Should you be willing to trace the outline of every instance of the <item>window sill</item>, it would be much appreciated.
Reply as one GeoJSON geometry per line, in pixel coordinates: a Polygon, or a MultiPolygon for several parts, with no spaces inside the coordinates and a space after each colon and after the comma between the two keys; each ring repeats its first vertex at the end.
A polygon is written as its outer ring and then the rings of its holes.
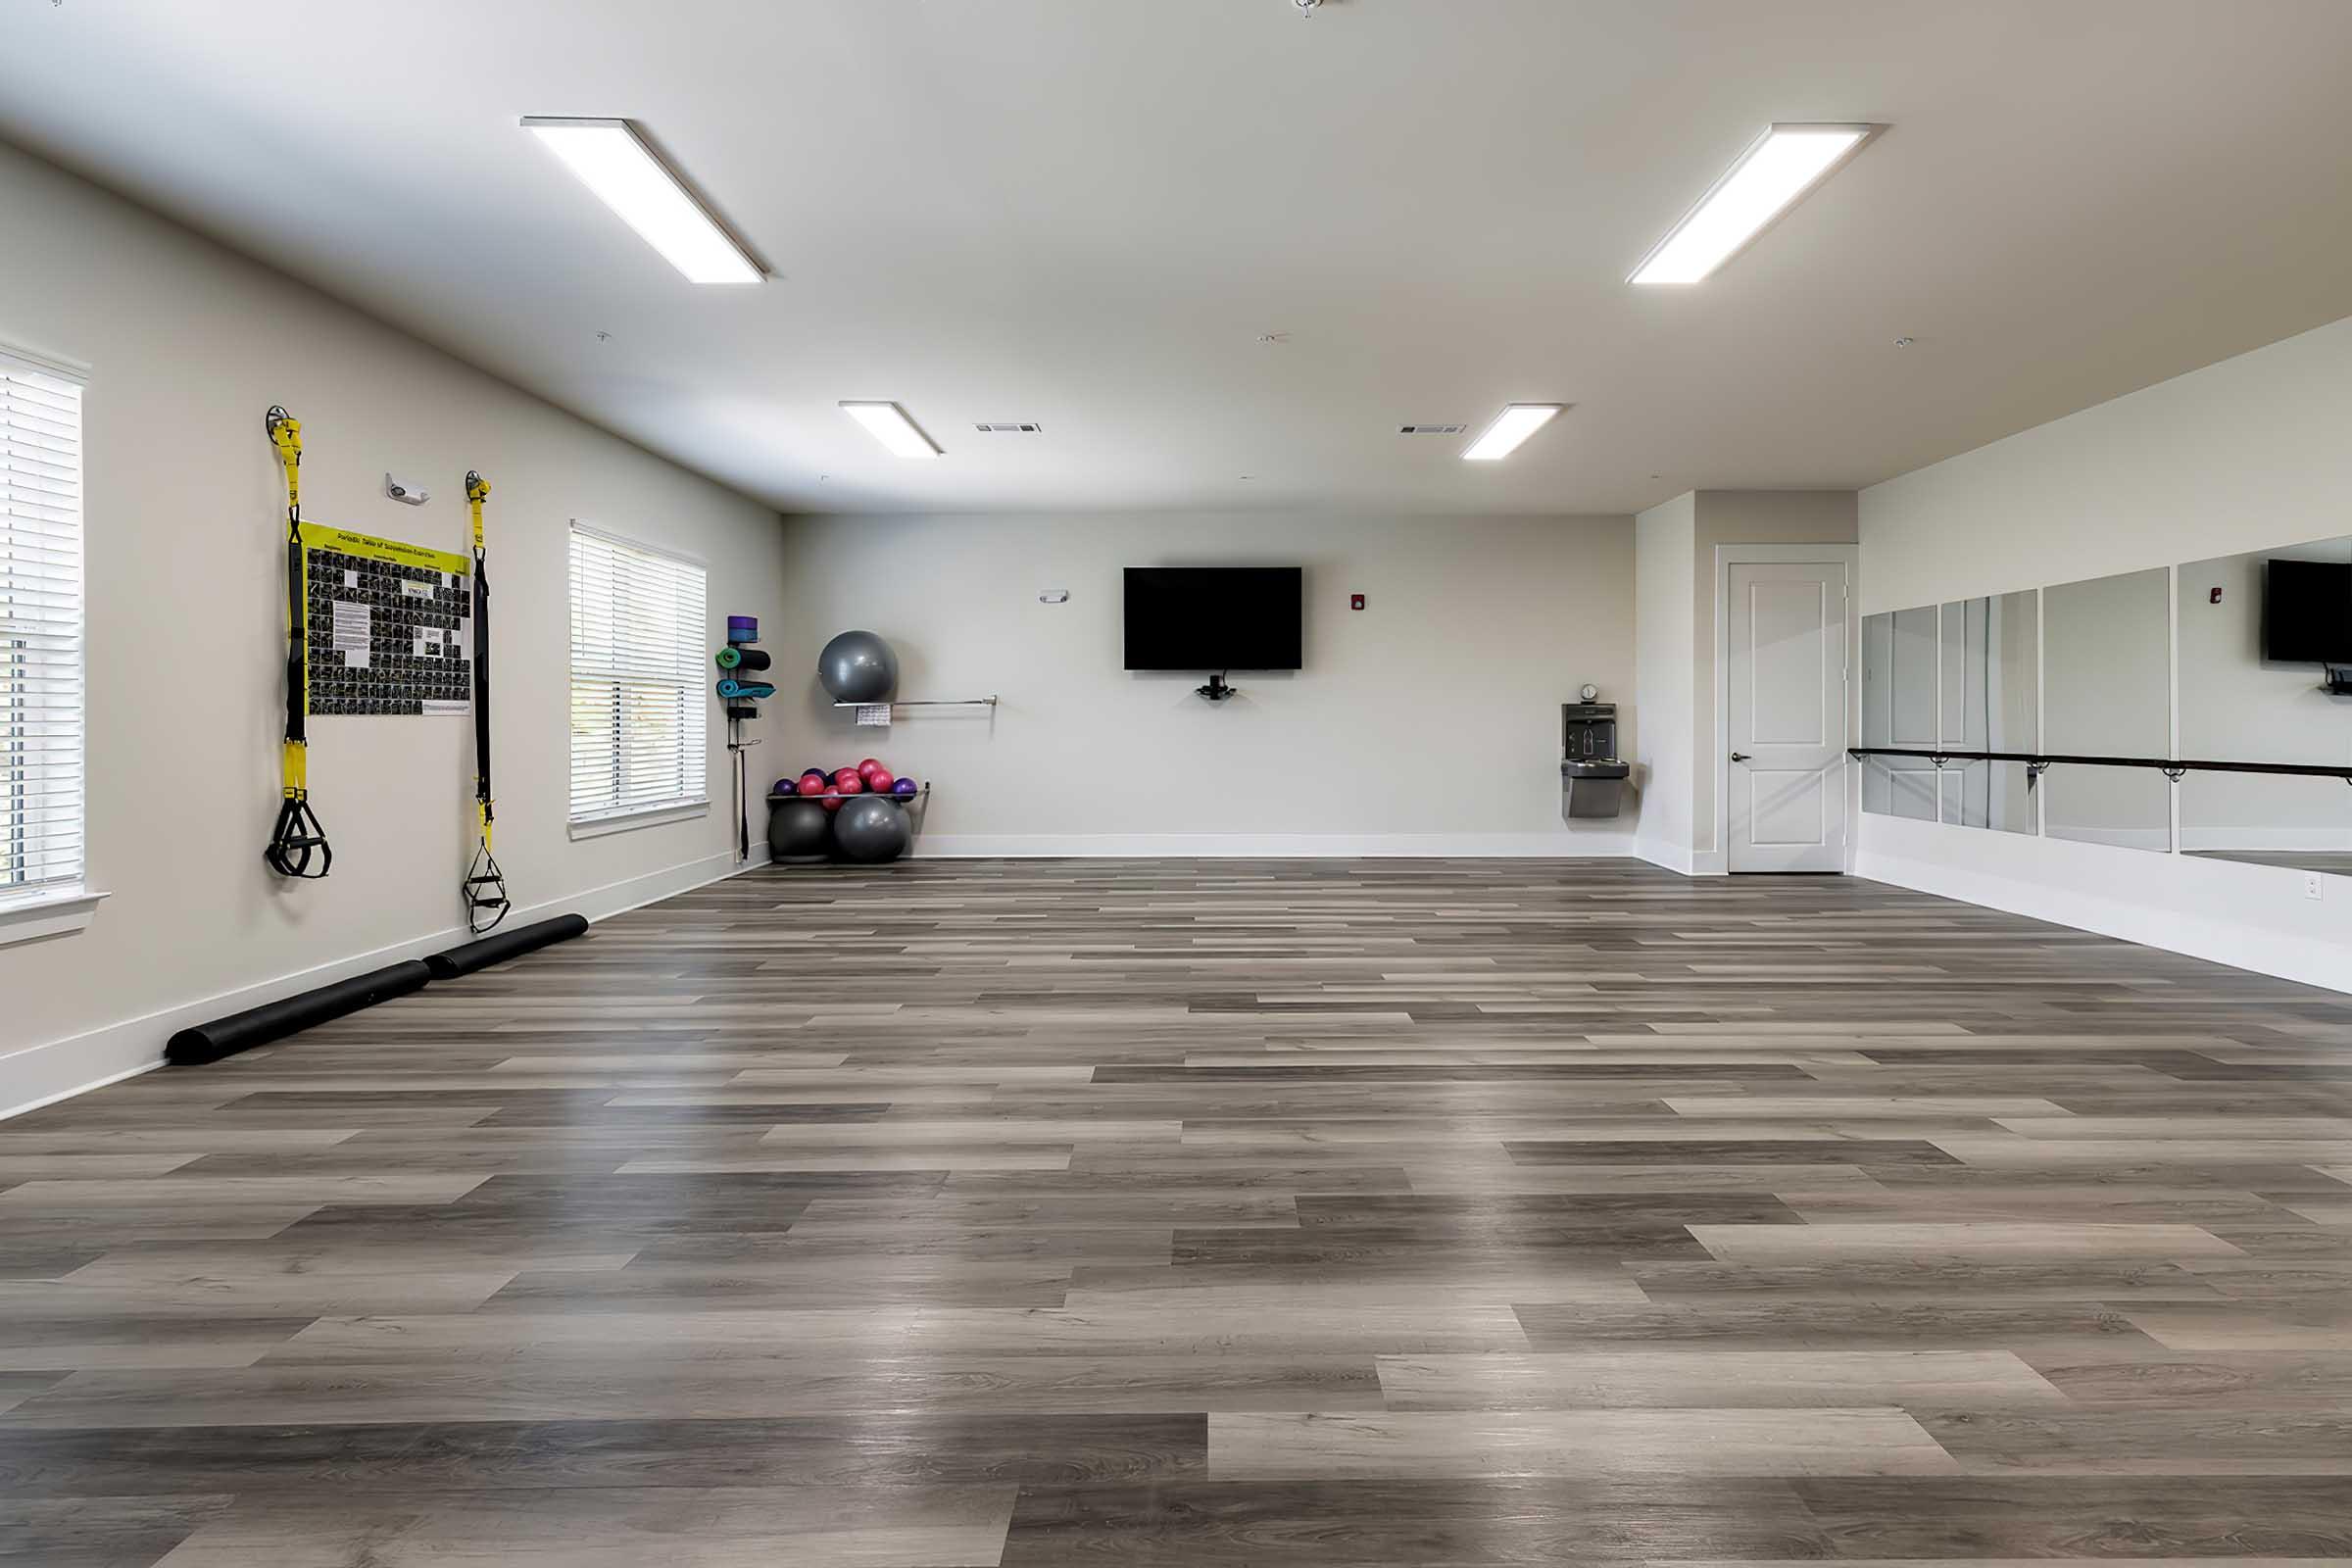
{"type": "Polygon", "coordinates": [[[662,807],[627,814],[572,821],[567,824],[569,839],[576,841],[690,820],[708,815],[711,807],[707,800],[662,807]]]}
{"type": "Polygon", "coordinates": [[[76,886],[12,899],[0,899],[0,947],[81,931],[91,923],[99,902],[109,896],[106,892],[76,886]]]}

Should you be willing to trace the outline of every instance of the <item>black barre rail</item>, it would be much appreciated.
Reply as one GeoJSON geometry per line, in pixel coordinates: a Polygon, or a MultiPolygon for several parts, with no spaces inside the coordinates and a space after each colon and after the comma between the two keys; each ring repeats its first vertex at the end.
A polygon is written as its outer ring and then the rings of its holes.
{"type": "Polygon", "coordinates": [[[2340,766],[2310,764],[2019,753],[1938,749],[1858,747],[1847,749],[1850,757],[1898,757],[1926,759],[1939,765],[1951,761],[2005,761],[2025,763],[2034,777],[2053,764],[2155,769],[2176,779],[2188,772],[2230,772],[2337,778],[2352,784],[2352,765],[2340,766]]]}

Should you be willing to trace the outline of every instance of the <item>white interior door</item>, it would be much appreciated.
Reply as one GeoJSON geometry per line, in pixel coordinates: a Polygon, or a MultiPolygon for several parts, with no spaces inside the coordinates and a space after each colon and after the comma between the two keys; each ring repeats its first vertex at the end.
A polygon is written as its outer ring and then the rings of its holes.
{"type": "Polygon", "coordinates": [[[1732,563],[1728,568],[1727,731],[1730,747],[1724,778],[1728,869],[1733,872],[1836,872],[1844,869],[1847,728],[1846,565],[1832,563],[1732,563]]]}

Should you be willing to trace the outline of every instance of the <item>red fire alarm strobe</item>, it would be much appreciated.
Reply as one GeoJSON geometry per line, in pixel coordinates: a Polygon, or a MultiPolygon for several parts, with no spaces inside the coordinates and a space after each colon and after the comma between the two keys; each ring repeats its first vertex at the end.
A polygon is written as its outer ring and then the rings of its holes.
{"type": "Polygon", "coordinates": [[[1366,607],[1366,599],[1363,593],[1354,593],[1349,596],[1349,608],[1353,611],[1363,611],[1366,607]]]}

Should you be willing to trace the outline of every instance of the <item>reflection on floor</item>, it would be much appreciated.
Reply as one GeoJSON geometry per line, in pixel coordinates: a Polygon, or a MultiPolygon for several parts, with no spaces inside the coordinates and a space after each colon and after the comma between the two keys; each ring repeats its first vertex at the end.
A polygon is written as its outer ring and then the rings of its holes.
{"type": "Polygon", "coordinates": [[[607,923],[586,939],[212,1068],[155,1073],[0,1126],[0,1559],[49,1564],[703,1565],[1361,1564],[2352,1556],[2352,1000],[1852,879],[1684,879],[1629,862],[1060,862],[757,872],[607,923]]]}

